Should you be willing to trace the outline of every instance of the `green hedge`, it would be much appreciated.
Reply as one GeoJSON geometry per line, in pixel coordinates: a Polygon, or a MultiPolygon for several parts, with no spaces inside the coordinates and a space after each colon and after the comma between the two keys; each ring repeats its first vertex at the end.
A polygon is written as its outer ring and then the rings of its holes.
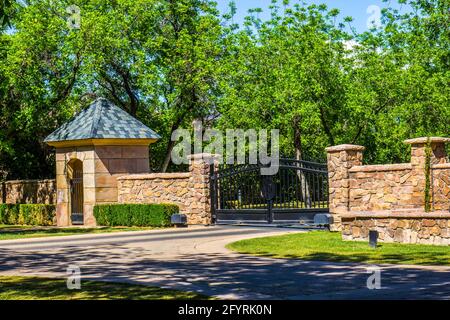
{"type": "Polygon", "coordinates": [[[105,204],[103,205],[98,205],[94,206],[94,215],[98,225],[105,226],[137,226],[142,227],[146,226],[157,227],[171,226],[171,215],[179,212],[179,206],[172,204],[105,204]]]}
{"type": "Polygon", "coordinates": [[[15,204],[0,204],[0,223],[9,225],[18,224],[19,210],[19,205],[15,204]]]}
{"type": "Polygon", "coordinates": [[[56,210],[56,205],[40,204],[0,204],[0,224],[15,225],[28,225],[51,226],[55,224],[56,210]]]}

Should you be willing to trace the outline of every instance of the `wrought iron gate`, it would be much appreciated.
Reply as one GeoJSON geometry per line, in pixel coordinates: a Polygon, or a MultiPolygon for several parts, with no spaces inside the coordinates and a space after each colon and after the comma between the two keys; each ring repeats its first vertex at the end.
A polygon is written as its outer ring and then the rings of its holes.
{"type": "Polygon", "coordinates": [[[312,222],[316,213],[328,213],[328,175],[326,164],[288,159],[280,159],[278,172],[270,176],[261,174],[262,165],[235,165],[229,166],[223,165],[210,176],[211,202],[213,219],[217,224],[224,223],[305,223],[312,222]]]}
{"type": "Polygon", "coordinates": [[[72,224],[83,224],[83,203],[84,205],[83,196],[83,178],[82,161],[76,161],[73,166],[73,170],[72,177],[70,180],[71,202],[71,218],[72,224]]]}

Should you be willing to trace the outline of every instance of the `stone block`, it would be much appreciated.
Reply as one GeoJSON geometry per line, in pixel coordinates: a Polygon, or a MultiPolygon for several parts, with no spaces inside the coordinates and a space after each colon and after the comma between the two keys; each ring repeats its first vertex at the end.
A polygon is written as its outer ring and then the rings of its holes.
{"type": "Polygon", "coordinates": [[[133,159],[110,159],[109,162],[109,171],[111,174],[124,173],[135,173],[136,171],[136,161],[133,159]]]}
{"type": "Polygon", "coordinates": [[[88,203],[91,204],[95,203],[96,199],[96,188],[94,187],[84,187],[83,195],[83,199],[84,203],[88,203]]]}
{"type": "Polygon", "coordinates": [[[111,174],[107,173],[100,173],[95,175],[95,187],[99,187],[103,188],[107,187],[111,188],[117,188],[117,180],[116,176],[112,176],[111,174]]]}
{"type": "Polygon", "coordinates": [[[122,157],[122,146],[96,146],[95,149],[95,158],[98,159],[121,159],[122,157]]]}
{"type": "Polygon", "coordinates": [[[117,202],[118,198],[118,192],[117,188],[97,187],[96,189],[95,187],[96,202],[117,202]]]}
{"type": "Polygon", "coordinates": [[[69,187],[68,184],[66,175],[62,174],[58,174],[56,177],[56,185],[57,189],[65,189],[69,187]]]}
{"type": "Polygon", "coordinates": [[[69,226],[70,224],[69,217],[68,204],[66,203],[58,203],[56,207],[57,226],[69,226]]]}
{"type": "Polygon", "coordinates": [[[149,155],[149,148],[146,146],[123,146],[122,149],[122,158],[141,159],[147,159],[148,161],[149,155]]]}
{"type": "Polygon", "coordinates": [[[96,226],[96,221],[93,213],[93,209],[94,205],[90,204],[85,204],[83,208],[84,210],[83,215],[84,225],[87,226],[96,226]]]}
{"type": "Polygon", "coordinates": [[[136,173],[148,173],[150,170],[149,162],[148,158],[146,159],[136,159],[136,173]]]}
{"type": "Polygon", "coordinates": [[[93,159],[88,159],[83,161],[83,173],[86,174],[94,174],[95,172],[95,160],[93,159]]]}
{"type": "Polygon", "coordinates": [[[83,176],[83,187],[86,188],[95,188],[96,184],[95,177],[95,175],[91,173],[84,173],[83,176]]]}
{"type": "Polygon", "coordinates": [[[94,162],[94,172],[97,173],[108,173],[109,171],[109,159],[95,159],[94,162]]]}

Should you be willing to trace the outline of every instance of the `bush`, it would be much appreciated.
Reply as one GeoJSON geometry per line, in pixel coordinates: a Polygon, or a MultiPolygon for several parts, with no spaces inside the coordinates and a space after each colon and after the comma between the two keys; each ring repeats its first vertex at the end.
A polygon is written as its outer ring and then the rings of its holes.
{"type": "Polygon", "coordinates": [[[8,207],[8,205],[6,204],[0,204],[0,224],[6,224],[6,218],[7,214],[6,211],[8,207]]]}
{"type": "Polygon", "coordinates": [[[4,220],[6,215],[7,205],[5,204],[0,204],[0,224],[5,224],[4,220]]]}
{"type": "Polygon", "coordinates": [[[50,226],[54,225],[54,221],[56,210],[54,205],[38,204],[20,204],[19,207],[19,211],[18,224],[33,225],[46,226],[50,226]]]}
{"type": "Polygon", "coordinates": [[[3,224],[12,224],[10,225],[18,224],[19,210],[19,205],[15,204],[0,204],[0,223],[3,224]]]}
{"type": "Polygon", "coordinates": [[[3,224],[16,225],[14,224],[30,225],[49,226],[54,225],[54,222],[56,214],[56,209],[55,205],[39,204],[0,204],[0,223],[3,224]]]}
{"type": "Polygon", "coordinates": [[[142,227],[146,226],[157,227],[165,227],[171,225],[171,215],[179,212],[179,206],[172,204],[105,204],[103,205],[98,205],[94,206],[94,215],[98,225],[107,226],[137,226],[142,227]]]}

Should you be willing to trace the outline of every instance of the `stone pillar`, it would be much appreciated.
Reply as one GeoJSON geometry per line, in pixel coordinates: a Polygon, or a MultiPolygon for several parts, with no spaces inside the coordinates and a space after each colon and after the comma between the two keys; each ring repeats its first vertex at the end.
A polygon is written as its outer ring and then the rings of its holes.
{"type": "MultiPolygon", "coordinates": [[[[411,165],[425,169],[426,151],[427,139],[429,139],[425,137],[420,138],[405,140],[404,142],[411,145],[411,165]]],[[[430,140],[432,152],[431,153],[431,163],[435,164],[448,163],[448,158],[445,149],[445,144],[450,142],[450,138],[436,137],[431,137],[430,140]]]]}
{"type": "Polygon", "coordinates": [[[186,210],[190,212],[188,216],[188,224],[211,224],[212,220],[211,211],[210,178],[210,171],[212,166],[215,169],[218,165],[218,156],[216,155],[205,153],[195,154],[190,156],[189,171],[192,174],[189,180],[189,184],[191,195],[191,201],[187,206],[186,210]]]}
{"type": "MultiPolygon", "coordinates": [[[[426,154],[426,150],[428,138],[426,137],[405,140],[404,142],[411,145],[411,154],[412,176],[414,180],[413,185],[414,189],[413,190],[412,201],[414,206],[424,208],[425,204],[425,176],[426,154]]],[[[445,149],[445,143],[450,142],[450,138],[436,137],[430,137],[431,151],[431,165],[447,163],[448,159],[445,149]]]]}
{"type": "Polygon", "coordinates": [[[70,190],[68,173],[70,169],[70,163],[74,160],[78,160],[82,162],[83,168],[83,203],[84,225],[91,226],[95,226],[95,219],[93,215],[93,207],[95,203],[95,175],[94,164],[95,156],[93,147],[87,146],[80,147],[56,148],[56,187],[57,191],[56,196],[56,208],[57,226],[71,226],[70,207],[70,190]]]}
{"type": "Polygon", "coordinates": [[[364,146],[344,144],[326,148],[327,154],[327,159],[329,187],[329,208],[330,212],[333,216],[334,222],[331,228],[333,231],[337,231],[341,229],[341,220],[340,215],[349,211],[350,186],[349,169],[355,166],[362,165],[364,146]]]}

